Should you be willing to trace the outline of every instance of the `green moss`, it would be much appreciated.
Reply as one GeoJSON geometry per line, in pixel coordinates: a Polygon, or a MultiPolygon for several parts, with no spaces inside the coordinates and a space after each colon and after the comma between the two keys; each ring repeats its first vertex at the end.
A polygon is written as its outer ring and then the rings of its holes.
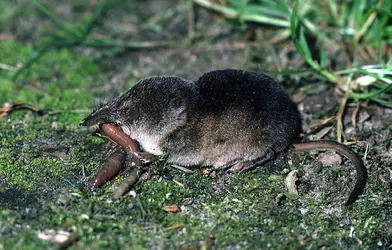
{"type": "MultiPolygon", "coordinates": [[[[53,51],[46,54],[28,70],[24,77],[23,84],[19,82],[14,83],[10,81],[10,72],[0,71],[4,78],[0,78],[0,103],[21,101],[31,105],[37,105],[41,110],[48,111],[54,111],[61,114],[56,116],[61,127],[71,124],[77,125],[79,122],[89,111],[88,107],[91,107],[94,103],[95,98],[91,93],[90,89],[92,85],[96,85],[102,70],[93,62],[93,58],[81,55],[64,49],[65,50],[53,51]],[[83,108],[85,112],[80,112],[83,108]],[[76,109],[78,112],[72,112],[76,109]]],[[[30,45],[22,45],[14,41],[2,40],[0,43],[0,51],[4,52],[6,60],[3,62],[14,66],[17,62],[24,61],[33,51],[30,45]]],[[[11,116],[11,119],[16,120],[21,119],[20,114],[15,117],[11,116]]]]}

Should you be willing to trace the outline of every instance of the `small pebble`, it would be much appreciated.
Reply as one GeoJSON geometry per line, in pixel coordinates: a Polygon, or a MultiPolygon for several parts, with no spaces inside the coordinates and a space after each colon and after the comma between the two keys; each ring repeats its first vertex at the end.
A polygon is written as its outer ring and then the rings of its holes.
{"type": "Polygon", "coordinates": [[[341,164],[342,160],[341,156],[335,152],[329,152],[329,151],[322,154],[321,155],[320,161],[324,167],[326,166],[339,165],[341,164]]]}
{"type": "Polygon", "coordinates": [[[302,215],[306,215],[309,211],[309,209],[301,207],[300,206],[299,210],[302,215]]]}

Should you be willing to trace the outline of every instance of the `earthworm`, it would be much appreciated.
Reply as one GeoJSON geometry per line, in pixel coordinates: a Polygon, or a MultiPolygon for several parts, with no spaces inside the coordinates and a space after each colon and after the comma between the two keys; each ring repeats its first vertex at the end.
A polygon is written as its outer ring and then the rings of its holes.
{"type": "MultiPolygon", "coordinates": [[[[115,199],[120,199],[130,188],[136,184],[142,174],[143,174],[144,170],[142,167],[138,167],[136,164],[136,166],[123,182],[122,182],[116,190],[115,195],[115,199]]],[[[137,159],[140,163],[140,160],[136,158],[134,159],[137,159]]]]}
{"type": "MultiPolygon", "coordinates": [[[[138,147],[136,143],[117,126],[113,124],[109,123],[104,123],[99,125],[99,127],[103,135],[105,135],[128,151],[133,155],[133,160],[135,164],[135,168],[133,170],[125,180],[120,185],[117,189],[115,193],[115,198],[118,199],[122,197],[132,186],[136,184],[140,177],[143,172],[142,167],[142,163],[138,156],[138,147]]],[[[114,166],[114,163],[112,167],[108,166],[108,172],[115,174],[115,175],[105,174],[106,172],[102,174],[102,178],[103,183],[108,179],[113,177],[113,176],[117,175],[121,167],[114,166]]],[[[113,155],[109,157],[108,162],[109,162],[113,155]]],[[[121,165],[125,163],[123,161],[121,165]]],[[[101,181],[101,179],[98,180],[101,181]]]]}
{"type": "Polygon", "coordinates": [[[133,154],[138,151],[138,147],[134,140],[133,140],[127,135],[117,126],[111,123],[104,123],[99,125],[100,131],[105,135],[122,147],[126,150],[133,154]]]}
{"type": "Polygon", "coordinates": [[[122,167],[125,162],[126,157],[126,153],[122,150],[118,149],[110,155],[94,178],[91,184],[91,190],[95,190],[95,189],[100,187],[105,183],[110,180],[118,174],[122,167]]]}

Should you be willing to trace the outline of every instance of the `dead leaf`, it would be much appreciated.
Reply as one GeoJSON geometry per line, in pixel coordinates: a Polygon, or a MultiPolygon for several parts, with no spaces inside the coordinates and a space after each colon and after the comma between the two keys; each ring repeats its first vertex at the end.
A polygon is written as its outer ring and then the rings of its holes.
{"type": "Polygon", "coordinates": [[[333,127],[331,126],[327,127],[325,127],[317,133],[316,134],[312,139],[315,140],[319,140],[321,139],[330,132],[333,127]]]}
{"type": "Polygon", "coordinates": [[[71,234],[72,233],[62,230],[57,230],[49,229],[51,230],[46,230],[42,232],[38,232],[37,235],[37,237],[43,240],[49,241],[57,243],[62,243],[68,240],[71,234]]]}
{"type": "Polygon", "coordinates": [[[39,110],[38,106],[26,104],[26,103],[19,101],[14,104],[12,104],[8,102],[4,103],[5,104],[1,107],[0,108],[0,118],[3,117],[4,117],[11,113],[12,111],[20,109],[26,109],[34,111],[39,111],[39,110]]]}
{"type": "Polygon", "coordinates": [[[169,212],[176,213],[181,211],[181,210],[178,206],[172,205],[167,205],[169,206],[164,206],[164,211],[169,212]]]}
{"type": "Polygon", "coordinates": [[[336,120],[337,117],[335,116],[333,116],[325,119],[312,124],[311,123],[311,128],[317,127],[323,125],[324,125],[332,121],[336,120]]]}
{"type": "Polygon", "coordinates": [[[298,197],[297,187],[298,175],[298,170],[292,170],[287,176],[285,179],[285,184],[288,191],[288,195],[294,198],[298,197]]]}

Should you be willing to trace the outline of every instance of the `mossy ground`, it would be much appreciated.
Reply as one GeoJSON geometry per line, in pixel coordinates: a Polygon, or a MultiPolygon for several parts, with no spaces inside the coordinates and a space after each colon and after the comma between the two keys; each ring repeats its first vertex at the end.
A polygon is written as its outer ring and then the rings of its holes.
{"type": "MultiPolygon", "coordinates": [[[[367,249],[387,248],[392,245],[392,215],[391,190],[380,180],[380,175],[388,177],[387,167],[391,168],[389,159],[379,155],[390,147],[384,139],[391,135],[391,126],[385,126],[383,131],[366,131],[377,141],[381,143],[380,147],[375,146],[368,154],[366,164],[369,170],[369,182],[364,196],[351,207],[342,206],[354,183],[350,163],[326,168],[318,166],[315,157],[304,157],[294,154],[280,157],[266,166],[246,173],[230,175],[222,172],[206,176],[199,173],[187,174],[163,164],[156,165],[150,178],[133,189],[136,195],[127,195],[119,201],[114,200],[113,192],[125,174],[110,182],[94,193],[88,192],[88,184],[105,158],[108,147],[102,140],[92,136],[90,130],[79,128],[78,124],[94,105],[100,94],[93,91],[107,84],[110,73],[107,67],[96,62],[95,57],[71,50],[65,49],[50,51],[35,64],[16,82],[11,81],[11,71],[0,70],[0,103],[21,101],[39,107],[41,112],[18,110],[0,120],[0,249],[43,249],[57,244],[37,238],[37,233],[50,229],[77,232],[78,238],[70,249],[179,249],[185,247],[202,248],[207,246],[210,236],[215,239],[211,249],[324,249],[367,249]],[[309,187],[296,198],[288,198],[284,182],[287,172],[298,168],[309,183],[309,187]],[[164,212],[164,205],[174,205],[181,208],[181,213],[164,212]]],[[[34,52],[32,45],[11,40],[0,40],[1,63],[15,65],[34,52]]],[[[127,82],[113,88],[120,92],[130,86],[143,70],[134,67],[127,82]]]]}

